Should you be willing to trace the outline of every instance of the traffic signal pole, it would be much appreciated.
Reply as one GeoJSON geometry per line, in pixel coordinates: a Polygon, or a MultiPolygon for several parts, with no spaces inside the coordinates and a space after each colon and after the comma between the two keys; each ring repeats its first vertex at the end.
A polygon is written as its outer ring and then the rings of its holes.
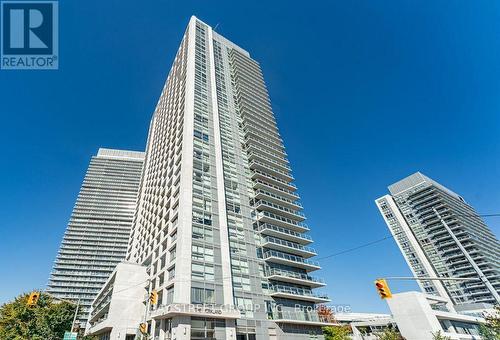
{"type": "Polygon", "coordinates": [[[490,292],[496,301],[497,304],[500,304],[500,296],[496,290],[491,284],[487,278],[462,244],[452,231],[451,229],[435,208],[432,209],[446,230],[464,255],[473,268],[477,273],[480,279],[490,292]]]}
{"type": "MultiPolygon", "coordinates": [[[[147,281],[148,290],[146,294],[145,306],[146,306],[144,314],[143,323],[146,324],[146,328],[147,326],[147,318],[149,309],[150,301],[150,296],[149,292],[151,288],[151,280],[149,277],[147,281]]],[[[144,339],[145,337],[145,333],[144,335],[141,331],[141,339],[144,339]]],[[[146,329],[147,331],[147,328],[146,329]]],[[[147,340],[147,337],[146,338],[147,340]]]]}
{"type": "Polygon", "coordinates": [[[425,281],[429,280],[444,281],[480,281],[480,279],[478,278],[470,278],[450,277],[387,277],[384,279],[389,280],[420,280],[425,281]]]}
{"type": "Polygon", "coordinates": [[[76,320],[79,308],[80,300],[79,298],[76,305],[76,307],[74,317],[73,319],[71,328],[71,332],[73,332],[75,325],[76,320]]]}

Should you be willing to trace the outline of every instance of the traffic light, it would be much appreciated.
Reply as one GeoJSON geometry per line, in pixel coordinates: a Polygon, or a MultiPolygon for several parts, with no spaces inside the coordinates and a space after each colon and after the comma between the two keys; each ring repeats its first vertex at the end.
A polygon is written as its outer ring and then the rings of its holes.
{"type": "Polygon", "coordinates": [[[28,298],[27,302],[27,306],[32,307],[36,305],[40,297],[40,293],[35,291],[33,292],[32,292],[28,298]]]}
{"type": "Polygon", "coordinates": [[[140,323],[139,327],[139,331],[143,334],[145,334],[143,335],[147,334],[147,323],[140,323]]]}
{"type": "Polygon", "coordinates": [[[375,285],[378,293],[382,299],[392,298],[392,294],[387,283],[385,279],[378,279],[375,281],[375,285]]]}
{"type": "Polygon", "coordinates": [[[150,299],[149,299],[151,304],[154,305],[156,305],[158,300],[158,293],[154,288],[150,294],[150,299]]]}

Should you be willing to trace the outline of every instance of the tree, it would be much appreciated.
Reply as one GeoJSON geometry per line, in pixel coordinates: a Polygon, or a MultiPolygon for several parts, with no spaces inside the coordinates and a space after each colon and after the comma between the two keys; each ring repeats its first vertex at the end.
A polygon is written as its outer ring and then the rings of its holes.
{"type": "Polygon", "coordinates": [[[383,332],[377,333],[374,335],[380,340],[404,340],[400,333],[392,328],[386,328],[383,332]]]}
{"type": "Polygon", "coordinates": [[[333,323],[335,322],[335,319],[333,311],[328,307],[325,305],[322,304],[317,306],[317,311],[320,321],[324,322],[333,323]]]}
{"type": "Polygon", "coordinates": [[[496,340],[500,339],[500,305],[496,305],[494,313],[485,317],[486,323],[480,326],[480,331],[481,337],[485,340],[496,340]]]}
{"type": "Polygon", "coordinates": [[[350,326],[327,326],[322,328],[325,339],[326,340],[350,340],[351,329],[350,326]]]}
{"type": "Polygon", "coordinates": [[[22,294],[13,301],[3,304],[0,308],[0,339],[19,340],[23,340],[27,339],[34,340],[58,340],[63,338],[64,332],[71,329],[75,306],[66,302],[55,302],[49,295],[42,293],[35,307],[27,307],[27,301],[29,294],[22,294]]]}
{"type": "Polygon", "coordinates": [[[440,330],[434,333],[432,333],[433,339],[434,340],[451,340],[451,337],[445,336],[442,334],[440,330]]]}

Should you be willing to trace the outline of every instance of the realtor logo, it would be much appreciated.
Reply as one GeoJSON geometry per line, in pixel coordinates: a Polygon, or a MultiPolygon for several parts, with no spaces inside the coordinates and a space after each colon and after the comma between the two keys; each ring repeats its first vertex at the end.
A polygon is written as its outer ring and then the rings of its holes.
{"type": "Polygon", "coordinates": [[[58,3],[55,1],[38,1],[34,2],[22,1],[1,1],[1,52],[0,69],[58,69],[58,3]]]}

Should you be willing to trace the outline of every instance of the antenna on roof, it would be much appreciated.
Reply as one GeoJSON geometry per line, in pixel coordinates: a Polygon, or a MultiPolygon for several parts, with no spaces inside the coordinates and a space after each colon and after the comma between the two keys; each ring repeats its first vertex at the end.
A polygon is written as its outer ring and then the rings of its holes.
{"type": "Polygon", "coordinates": [[[213,27],[213,31],[214,31],[218,28],[219,24],[218,22],[214,28],[213,27]]]}

